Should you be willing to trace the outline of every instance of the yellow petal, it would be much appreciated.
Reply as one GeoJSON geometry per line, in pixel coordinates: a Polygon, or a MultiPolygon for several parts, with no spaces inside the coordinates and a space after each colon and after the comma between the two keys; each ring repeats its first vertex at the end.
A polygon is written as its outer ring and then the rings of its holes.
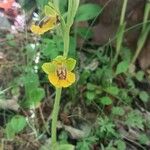
{"type": "Polygon", "coordinates": [[[75,74],[71,72],[67,72],[67,78],[64,80],[59,80],[57,83],[57,87],[64,87],[64,88],[68,87],[75,82],[75,74]]]}
{"type": "Polygon", "coordinates": [[[56,26],[57,20],[57,16],[53,17],[49,17],[47,21],[43,24],[41,28],[46,32],[47,31],[54,28],[56,26]]]}
{"type": "Polygon", "coordinates": [[[57,16],[52,16],[54,17],[50,16],[48,18],[46,17],[45,21],[44,19],[42,25],[41,26],[33,24],[31,26],[31,31],[36,34],[40,34],[39,35],[44,33],[51,29],[52,29],[56,26],[57,22],[57,16]]]}
{"type": "Polygon", "coordinates": [[[37,34],[41,35],[39,34],[43,34],[43,32],[39,26],[33,24],[33,26],[32,24],[30,29],[33,33],[37,34]]]}
{"type": "Polygon", "coordinates": [[[65,80],[59,80],[58,84],[59,84],[60,87],[64,87],[64,88],[68,87],[74,83],[75,81],[75,74],[71,72],[67,72],[67,76],[65,80]]]}
{"type": "Polygon", "coordinates": [[[59,80],[59,83],[58,83],[60,87],[64,87],[65,88],[70,86],[72,84],[66,80],[59,80]]]}
{"type": "Polygon", "coordinates": [[[56,87],[60,87],[59,84],[59,79],[56,74],[57,73],[51,73],[53,74],[49,74],[48,76],[50,83],[56,87]]]}
{"type": "Polygon", "coordinates": [[[67,78],[64,80],[59,80],[59,79],[56,73],[52,73],[48,75],[49,80],[51,84],[58,88],[64,87],[64,88],[68,87],[75,82],[75,74],[71,72],[67,72],[67,78]]]}
{"type": "Polygon", "coordinates": [[[68,70],[66,80],[71,84],[75,82],[75,74],[69,71],[68,70]]]}

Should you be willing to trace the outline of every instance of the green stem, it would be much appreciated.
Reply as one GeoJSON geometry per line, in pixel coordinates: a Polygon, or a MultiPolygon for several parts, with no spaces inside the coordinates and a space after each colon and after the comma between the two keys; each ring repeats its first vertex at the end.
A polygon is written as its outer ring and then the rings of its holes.
{"type": "Polygon", "coordinates": [[[67,29],[67,26],[66,26],[64,34],[64,51],[63,56],[66,57],[68,56],[69,49],[70,37],[69,32],[70,34],[70,28],[68,27],[67,29]]]}
{"type": "Polygon", "coordinates": [[[69,48],[70,38],[70,34],[69,36],[70,32],[70,26],[71,28],[70,22],[72,19],[71,13],[73,13],[69,10],[71,10],[73,2],[71,1],[73,0],[69,0],[68,3],[68,11],[67,20],[64,30],[64,38],[63,36],[64,42],[64,51],[63,56],[66,57],[68,56],[69,48]]]}
{"type": "Polygon", "coordinates": [[[59,107],[61,95],[62,88],[56,88],[56,94],[55,99],[54,106],[52,114],[52,121],[51,132],[52,138],[51,136],[52,140],[52,147],[56,147],[55,146],[57,142],[57,118],[58,120],[59,107]]]}
{"type": "Polygon", "coordinates": [[[122,9],[120,21],[120,25],[123,25],[124,23],[125,14],[128,0],[124,0],[124,1],[122,9]]]}
{"type": "Polygon", "coordinates": [[[145,8],[144,16],[143,20],[143,24],[141,34],[138,40],[137,44],[137,48],[134,56],[131,62],[131,65],[133,65],[138,57],[145,43],[147,37],[150,31],[150,24],[148,23],[148,19],[150,11],[150,3],[148,2],[147,1],[145,8]]]}
{"type": "Polygon", "coordinates": [[[150,2],[147,2],[145,8],[144,16],[143,21],[143,25],[142,32],[145,30],[147,25],[150,11],[150,2]]]}
{"type": "MultiPolygon", "coordinates": [[[[64,51],[63,56],[67,58],[69,50],[70,37],[69,33],[70,34],[71,25],[73,24],[73,20],[75,16],[76,12],[79,2],[79,0],[68,0],[68,9],[67,22],[66,24],[62,18],[61,22],[62,20],[62,29],[64,45],[64,51]]],[[[55,146],[57,146],[57,122],[59,110],[60,100],[61,96],[62,88],[56,88],[56,93],[54,106],[52,114],[52,124],[51,128],[52,142],[52,149],[55,149],[55,146]]],[[[58,8],[59,10],[58,4],[59,6],[59,0],[53,0],[53,1],[58,8]]]]}
{"type": "Polygon", "coordinates": [[[116,42],[117,40],[116,47],[116,53],[114,59],[113,66],[115,64],[117,60],[120,53],[120,51],[122,47],[122,43],[124,35],[126,24],[125,22],[124,24],[119,26],[118,31],[117,37],[116,42]]]}
{"type": "Polygon", "coordinates": [[[134,56],[131,62],[131,64],[134,64],[140,53],[145,43],[147,37],[150,31],[150,24],[143,32],[145,33],[142,33],[139,39],[137,44],[137,48],[134,56]]]}
{"type": "Polygon", "coordinates": [[[122,43],[124,35],[126,25],[125,20],[125,14],[128,0],[124,0],[121,13],[119,26],[117,34],[117,40],[116,38],[117,42],[116,47],[116,52],[112,66],[113,65],[114,65],[118,58],[120,51],[122,47],[122,43]]]}
{"type": "Polygon", "coordinates": [[[77,9],[79,5],[79,0],[68,0],[68,11],[67,20],[66,24],[64,28],[64,33],[63,31],[64,35],[64,38],[63,36],[64,42],[64,51],[63,56],[66,57],[68,56],[69,48],[70,41],[70,37],[69,33],[70,35],[70,30],[74,20],[75,14],[76,16],[77,9]]]}
{"type": "Polygon", "coordinates": [[[53,0],[53,4],[54,4],[58,12],[59,8],[59,0],[53,0]]]}

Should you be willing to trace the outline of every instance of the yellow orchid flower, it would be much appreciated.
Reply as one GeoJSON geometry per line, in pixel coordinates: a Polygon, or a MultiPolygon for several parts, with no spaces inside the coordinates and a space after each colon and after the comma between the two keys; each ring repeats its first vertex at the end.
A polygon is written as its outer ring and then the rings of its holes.
{"type": "Polygon", "coordinates": [[[57,23],[58,23],[58,19],[56,15],[55,17],[48,17],[45,19],[44,19],[36,25],[36,23],[31,25],[31,28],[30,28],[33,33],[41,35],[42,34],[48,31],[49,30],[54,29],[52,28],[56,27],[57,23]]]}
{"type": "Polygon", "coordinates": [[[32,32],[36,34],[40,35],[48,31],[49,30],[50,30],[56,27],[59,22],[58,14],[56,10],[51,5],[51,7],[47,5],[45,7],[45,14],[46,16],[40,21],[32,24],[30,29],[31,29],[32,32]]]}
{"type": "Polygon", "coordinates": [[[44,63],[42,66],[43,71],[47,74],[48,74],[48,78],[51,84],[58,88],[64,87],[65,88],[71,85],[75,82],[75,74],[71,72],[74,69],[76,62],[77,61],[72,58],[67,58],[67,59],[62,56],[57,56],[52,62],[44,63]]]}

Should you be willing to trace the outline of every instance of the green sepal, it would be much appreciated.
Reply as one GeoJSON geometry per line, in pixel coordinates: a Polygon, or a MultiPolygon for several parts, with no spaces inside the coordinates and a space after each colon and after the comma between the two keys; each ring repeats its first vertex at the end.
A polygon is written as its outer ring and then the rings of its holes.
{"type": "Polygon", "coordinates": [[[72,71],[75,67],[76,63],[76,60],[72,58],[67,58],[67,59],[63,56],[59,55],[61,56],[57,56],[53,61],[55,62],[56,60],[57,63],[61,63],[65,65],[66,65],[68,71],[72,71]]]}
{"type": "Polygon", "coordinates": [[[58,56],[53,60],[55,61],[62,62],[62,64],[65,60],[65,57],[60,55],[58,56]]]}
{"type": "Polygon", "coordinates": [[[76,60],[72,58],[68,58],[66,61],[66,65],[68,70],[71,71],[75,68],[76,62],[76,60]]]}
{"type": "Polygon", "coordinates": [[[44,12],[46,16],[56,16],[57,13],[56,13],[55,9],[47,5],[44,7],[44,12]]]}
{"type": "Polygon", "coordinates": [[[43,71],[47,74],[54,73],[56,69],[56,65],[50,62],[48,63],[44,63],[42,66],[43,71]]]}

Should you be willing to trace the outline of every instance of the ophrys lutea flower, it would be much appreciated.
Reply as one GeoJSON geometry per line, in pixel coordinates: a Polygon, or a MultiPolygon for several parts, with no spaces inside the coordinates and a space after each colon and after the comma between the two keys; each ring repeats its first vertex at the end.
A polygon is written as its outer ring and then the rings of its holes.
{"type": "Polygon", "coordinates": [[[45,15],[45,16],[42,20],[34,22],[33,24],[32,22],[31,28],[30,28],[33,33],[40,35],[56,27],[59,22],[59,17],[58,13],[55,8],[51,5],[52,6],[46,5],[44,9],[45,15]]]}
{"type": "Polygon", "coordinates": [[[48,78],[51,84],[58,88],[64,87],[64,88],[69,86],[73,84],[75,81],[75,74],[71,71],[74,69],[76,62],[76,60],[72,58],[66,58],[62,56],[57,56],[52,62],[44,63],[42,66],[42,68],[47,75],[48,73],[48,78]]]}

